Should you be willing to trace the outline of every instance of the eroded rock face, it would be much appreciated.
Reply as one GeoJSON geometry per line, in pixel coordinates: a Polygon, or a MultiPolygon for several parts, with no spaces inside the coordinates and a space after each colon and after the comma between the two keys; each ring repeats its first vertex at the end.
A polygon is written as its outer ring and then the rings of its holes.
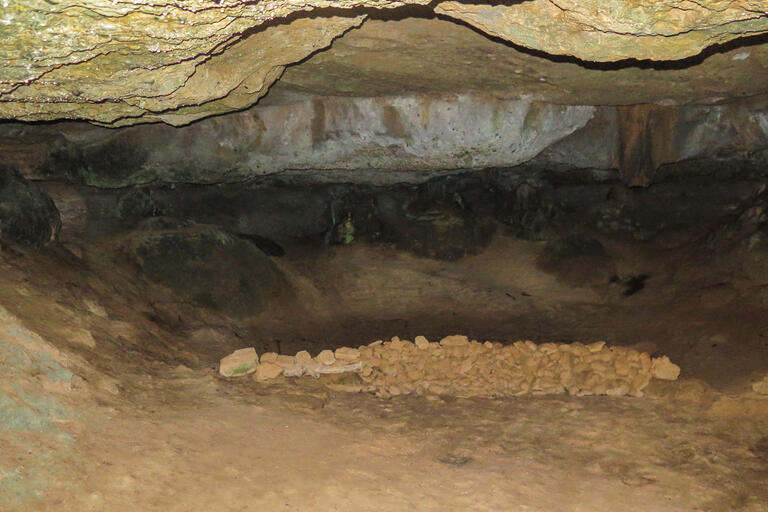
{"type": "Polygon", "coordinates": [[[68,11],[62,6],[62,12],[38,13],[39,19],[29,19],[29,15],[11,10],[6,15],[6,34],[0,34],[4,41],[19,44],[6,53],[4,72],[0,75],[0,117],[30,121],[63,118],[85,119],[115,126],[143,122],[162,121],[172,124],[185,124],[200,118],[235,110],[255,103],[281,74],[286,65],[301,59],[328,44],[335,37],[362,21],[362,17],[303,19],[263,27],[250,37],[243,37],[243,33],[259,24],[254,20],[214,11],[195,12],[169,6],[149,8],[151,14],[143,13],[139,5],[119,5],[117,14],[108,9],[102,16],[86,15],[87,6],[74,6],[68,11]],[[37,32],[38,41],[29,41],[24,35],[37,32]],[[64,57],[59,57],[63,48],[69,50],[64,57]],[[71,15],[79,10],[82,16],[71,15]]]}
{"type": "Polygon", "coordinates": [[[0,146],[6,165],[30,179],[64,180],[99,187],[120,187],[153,183],[224,183],[243,182],[268,175],[311,171],[317,180],[386,183],[424,181],[444,171],[509,167],[532,161],[551,168],[566,170],[589,169],[618,170],[625,184],[647,186],[664,166],[694,159],[713,159],[725,156],[760,160],[768,147],[768,94],[717,105],[591,107],[557,105],[527,100],[500,99],[486,94],[360,98],[320,97],[292,94],[281,102],[260,104],[246,111],[207,119],[179,129],[159,124],[113,129],[94,127],[85,123],[65,123],[36,126],[13,123],[0,125],[0,146]]]}
{"type": "MultiPolygon", "coordinates": [[[[344,32],[360,25],[367,14],[383,9],[427,4],[426,0],[333,0],[246,2],[239,0],[199,0],[147,2],[143,0],[65,0],[55,3],[38,0],[4,2],[0,22],[0,118],[25,120],[84,119],[113,126],[158,121],[179,125],[208,116],[241,109],[254,104],[281,75],[285,66],[302,60],[325,47],[344,32]]],[[[768,15],[760,1],[667,2],[623,0],[581,2],[537,0],[528,2],[498,5],[443,2],[433,7],[436,13],[468,24],[493,37],[554,55],[569,55],[585,61],[608,62],[629,59],[674,60],[692,56],[715,44],[721,44],[746,35],[759,35],[768,31],[768,15]]],[[[397,55],[391,56],[393,66],[397,66],[397,55]]]]}
{"type": "Polygon", "coordinates": [[[61,143],[56,149],[48,142],[49,157],[42,159],[43,147],[37,150],[38,169],[31,169],[26,144],[19,144],[19,137],[35,137],[35,130],[16,131],[0,127],[0,131],[8,134],[9,153],[19,155],[15,160],[33,175],[44,169],[53,174],[80,174],[88,185],[117,187],[156,181],[204,183],[240,181],[290,169],[333,171],[431,171],[456,168],[478,168],[518,164],[531,159],[550,145],[584,126],[593,117],[594,107],[543,104],[524,100],[503,100],[483,95],[464,94],[436,98],[414,97],[384,98],[323,98],[301,97],[290,103],[262,106],[240,113],[208,120],[178,129],[160,125],[132,127],[119,131],[65,124],[49,132],[49,139],[61,143]],[[54,154],[65,154],[64,162],[54,154]]]}

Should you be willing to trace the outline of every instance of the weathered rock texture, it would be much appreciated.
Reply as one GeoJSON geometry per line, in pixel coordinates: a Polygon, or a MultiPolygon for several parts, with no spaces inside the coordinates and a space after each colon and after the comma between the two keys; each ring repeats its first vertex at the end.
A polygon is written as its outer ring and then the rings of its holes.
{"type": "MultiPolygon", "coordinates": [[[[55,3],[38,0],[3,1],[0,32],[0,117],[24,120],[85,119],[115,126],[153,121],[184,124],[203,117],[248,107],[258,100],[289,64],[300,62],[380,9],[427,4],[426,0],[339,0],[285,1],[198,0],[149,2],[142,0],[65,0],[55,3]]],[[[623,0],[581,2],[537,0],[528,2],[497,5],[448,2],[435,4],[434,12],[461,21],[502,40],[555,55],[569,55],[586,61],[607,62],[634,59],[673,60],[694,56],[706,48],[748,35],[768,32],[768,16],[761,1],[666,2],[623,0]]],[[[398,56],[389,55],[394,67],[398,56]]]]}
{"type": "Polygon", "coordinates": [[[318,95],[371,96],[433,95],[466,91],[484,91],[508,98],[520,97],[561,104],[581,105],[625,105],[660,102],[666,104],[711,103],[722,99],[763,93],[768,90],[768,45],[759,43],[760,38],[711,49],[694,58],[678,61],[625,61],[617,63],[593,63],[526,50],[444,18],[432,18],[425,16],[399,20],[371,19],[334,41],[330,48],[317,53],[299,65],[289,67],[270,92],[268,99],[279,97],[284,91],[295,90],[318,95]]]}
{"type": "Polygon", "coordinates": [[[29,0],[5,6],[0,25],[3,70],[0,75],[1,117],[28,120],[64,118],[80,118],[117,125],[160,120],[173,124],[183,124],[202,117],[235,110],[255,103],[282,72],[285,65],[301,60],[362,20],[361,16],[304,18],[288,16],[307,7],[293,4],[197,1],[159,3],[96,1],[51,3],[29,0]]]}
{"type": "MultiPolygon", "coordinates": [[[[59,173],[74,163],[90,185],[119,186],[157,181],[200,182],[240,181],[289,169],[427,171],[460,167],[477,168],[517,164],[527,161],[556,141],[584,126],[594,114],[594,107],[549,105],[522,100],[502,100],[476,95],[456,95],[439,99],[416,97],[392,98],[305,98],[292,103],[261,107],[195,124],[178,130],[160,125],[115,130],[62,126],[63,132],[53,138],[65,146],[48,147],[60,156],[43,157],[40,147],[33,159],[15,158],[20,165],[30,166],[30,160],[59,173]]],[[[28,153],[28,146],[19,143],[20,132],[6,139],[19,152],[28,153]]]]}
{"type": "Polygon", "coordinates": [[[94,127],[81,122],[31,126],[16,123],[0,125],[0,147],[7,165],[30,179],[53,179],[103,187],[118,187],[159,182],[182,183],[242,182],[264,175],[309,170],[326,179],[390,182],[425,180],[444,170],[510,167],[535,159],[553,168],[578,169],[618,169],[626,184],[649,185],[659,167],[676,162],[727,155],[756,155],[768,148],[768,96],[760,96],[714,105],[597,107],[556,105],[528,100],[508,100],[482,94],[361,98],[316,97],[293,94],[290,101],[257,105],[249,110],[205,120],[178,129],[160,124],[113,129],[94,127]]]}
{"type": "Polygon", "coordinates": [[[548,1],[536,0],[522,3],[493,5],[488,3],[443,2],[436,7],[436,12],[462,20],[490,34],[521,45],[554,54],[572,55],[584,60],[601,62],[628,59],[674,60],[696,55],[709,45],[725,43],[740,35],[765,33],[768,29],[768,16],[763,2],[735,2],[719,0],[700,2],[691,1],[623,0],[595,1],[569,0],[548,1]]]}

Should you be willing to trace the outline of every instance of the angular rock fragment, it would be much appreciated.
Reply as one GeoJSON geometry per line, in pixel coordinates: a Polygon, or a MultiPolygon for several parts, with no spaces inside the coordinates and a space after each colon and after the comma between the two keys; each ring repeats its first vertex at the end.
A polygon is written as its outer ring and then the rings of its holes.
{"type": "Polygon", "coordinates": [[[249,347],[234,351],[233,353],[221,359],[219,366],[219,372],[222,376],[229,377],[239,376],[254,373],[259,365],[259,359],[258,355],[253,347],[249,347]]]}
{"type": "Polygon", "coordinates": [[[307,364],[311,362],[312,362],[312,358],[311,354],[307,351],[301,351],[296,354],[295,359],[297,363],[302,364],[307,364]]]}
{"type": "Polygon", "coordinates": [[[330,365],[334,363],[336,359],[334,353],[329,350],[323,350],[315,357],[316,361],[325,365],[330,365]]]}
{"type": "Polygon", "coordinates": [[[254,379],[258,381],[264,381],[276,378],[282,374],[284,369],[276,364],[272,362],[263,362],[258,366],[255,374],[254,379]]]}
{"type": "Polygon", "coordinates": [[[278,359],[278,354],[274,352],[266,352],[261,355],[260,362],[263,363],[269,362],[271,363],[275,363],[278,359]]]}
{"type": "Polygon", "coordinates": [[[667,356],[652,359],[651,373],[654,378],[665,380],[676,380],[680,373],[680,367],[671,362],[667,356]]]}
{"type": "Polygon", "coordinates": [[[444,347],[460,347],[465,345],[469,343],[469,339],[465,336],[459,335],[451,335],[453,336],[448,336],[444,338],[440,341],[440,345],[444,347]]]}
{"type": "Polygon", "coordinates": [[[284,355],[278,355],[274,362],[278,366],[285,369],[293,367],[296,363],[296,359],[294,356],[284,355]]]}
{"type": "Polygon", "coordinates": [[[341,347],[336,349],[334,353],[336,360],[346,361],[350,361],[354,362],[360,359],[360,353],[359,349],[348,347],[341,347]]]}

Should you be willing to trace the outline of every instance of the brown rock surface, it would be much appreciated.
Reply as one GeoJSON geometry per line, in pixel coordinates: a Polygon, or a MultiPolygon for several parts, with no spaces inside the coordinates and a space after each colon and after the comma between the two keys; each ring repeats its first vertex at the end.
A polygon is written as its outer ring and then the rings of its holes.
{"type": "Polygon", "coordinates": [[[282,73],[284,66],[302,59],[331,42],[333,38],[363,21],[362,17],[301,18],[280,23],[265,23],[270,19],[291,13],[301,7],[289,5],[199,2],[197,9],[171,3],[68,1],[53,6],[43,2],[29,0],[14,3],[4,10],[0,34],[3,44],[0,48],[0,118],[14,118],[28,121],[61,118],[80,118],[113,125],[160,121],[176,125],[249,106],[256,102],[282,73]]]}
{"type": "Polygon", "coordinates": [[[584,60],[600,62],[634,59],[672,60],[694,56],[710,45],[726,43],[741,33],[755,34],[768,32],[768,14],[759,6],[760,2],[712,0],[703,2],[686,1],[628,0],[592,1],[570,0],[535,0],[521,3],[494,5],[489,3],[475,4],[460,2],[442,2],[436,8],[436,12],[464,21],[487,33],[529,48],[537,49],[555,55],[571,55],[584,60]]]}
{"type": "Polygon", "coordinates": [[[258,381],[264,381],[276,378],[282,374],[284,370],[284,368],[272,362],[266,362],[260,364],[257,369],[256,373],[254,375],[254,379],[258,381]]]}
{"type": "Polygon", "coordinates": [[[293,91],[324,95],[364,96],[441,95],[465,91],[483,91],[504,97],[527,97],[560,104],[619,105],[661,102],[665,104],[707,103],[724,98],[755,95],[768,91],[768,45],[754,42],[710,51],[695,58],[672,63],[647,61],[597,64],[570,58],[554,58],[547,54],[528,51],[444,18],[433,19],[417,17],[393,21],[371,19],[334,41],[330,48],[314,55],[301,65],[289,67],[274,87],[269,97],[280,98],[293,91]],[[396,66],[392,62],[393,56],[397,56],[396,66]]]}
{"type": "MultiPolygon", "coordinates": [[[[300,62],[381,9],[426,5],[427,1],[339,0],[256,2],[201,0],[147,2],[143,0],[64,0],[54,3],[37,0],[19,0],[4,5],[0,20],[0,117],[24,120],[85,119],[112,126],[157,121],[178,125],[212,115],[242,109],[255,103],[290,64],[300,62]]],[[[511,67],[509,61],[479,67],[483,47],[491,48],[490,55],[509,53],[506,41],[550,55],[569,55],[586,62],[611,62],[632,59],[662,61],[690,58],[712,46],[768,32],[768,14],[758,1],[667,2],[618,0],[599,2],[535,1],[501,5],[442,2],[433,9],[443,17],[463,22],[496,39],[480,42],[481,35],[442,20],[418,20],[400,41],[389,37],[391,45],[371,44],[356,62],[351,59],[344,76],[366,75],[374,66],[385,71],[384,89],[396,84],[455,92],[466,89],[474,80],[465,76],[479,74],[482,89],[520,95],[517,84],[535,93],[558,92],[549,77],[530,66],[511,67]],[[446,56],[438,43],[441,31],[460,33],[475,44],[449,43],[460,52],[446,56]],[[409,56],[417,56],[426,47],[425,71],[413,73],[419,59],[401,59],[396,50],[406,48],[409,56]],[[521,78],[510,83],[506,78],[518,73],[521,78]],[[371,67],[363,60],[377,54],[383,57],[370,59],[371,67]]],[[[761,51],[734,54],[722,67],[738,66],[745,72],[725,85],[702,81],[703,90],[719,90],[731,96],[760,88],[761,51]]],[[[587,75],[586,84],[600,83],[598,71],[573,69],[576,84],[587,75]]],[[[429,7],[424,11],[401,10],[395,17],[430,17],[429,7]]],[[[328,74],[319,81],[326,86],[340,83],[328,74]]],[[[523,64],[537,60],[515,56],[523,64]]],[[[655,101],[668,99],[656,90],[655,101]]],[[[560,89],[559,94],[569,96],[573,90],[560,89]]]]}
{"type": "Polygon", "coordinates": [[[329,350],[323,350],[315,357],[316,361],[322,364],[327,365],[332,365],[336,360],[333,352],[329,350]]]}
{"type": "Polygon", "coordinates": [[[665,380],[676,380],[680,373],[680,368],[669,360],[668,356],[663,356],[659,358],[654,358],[651,368],[651,372],[654,378],[665,380]]]}
{"type": "Polygon", "coordinates": [[[233,353],[221,359],[219,367],[219,373],[226,377],[238,376],[253,373],[257,368],[259,364],[259,358],[253,346],[234,351],[233,353]]]}

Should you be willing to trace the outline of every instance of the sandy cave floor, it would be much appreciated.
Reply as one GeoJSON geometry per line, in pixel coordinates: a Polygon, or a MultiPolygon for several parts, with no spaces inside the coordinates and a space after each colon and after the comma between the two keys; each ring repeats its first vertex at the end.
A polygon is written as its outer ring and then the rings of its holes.
{"type": "MultiPolygon", "coordinates": [[[[188,332],[174,331],[157,320],[158,294],[147,308],[145,288],[115,268],[106,276],[48,255],[3,256],[0,298],[28,327],[92,363],[98,371],[86,377],[85,389],[69,398],[79,415],[65,426],[73,442],[39,444],[34,436],[0,432],[4,459],[17,465],[19,478],[43,494],[23,503],[8,495],[4,510],[86,511],[459,510],[533,511],[768,511],[768,401],[747,391],[747,377],[765,367],[761,294],[724,272],[694,270],[682,252],[674,269],[664,253],[657,258],[616,246],[611,253],[624,255],[617,265],[621,274],[648,272],[652,275],[645,290],[627,298],[601,274],[576,287],[534,265],[540,245],[499,238],[485,253],[448,264],[362,246],[330,251],[322,257],[284,259],[277,263],[288,276],[299,300],[290,310],[268,311],[251,326],[232,328],[264,343],[257,350],[273,349],[278,338],[285,353],[367,342],[380,336],[465,332],[485,339],[590,340],[602,338],[612,343],[653,342],[684,369],[679,382],[658,384],[643,398],[545,396],[495,400],[405,396],[383,400],[370,395],[331,392],[323,379],[280,380],[264,385],[247,378],[228,380],[217,377],[212,364],[231,349],[249,344],[241,338],[206,346],[188,332]],[[70,341],[74,326],[86,326],[93,334],[93,348],[70,341]],[[305,322],[287,322],[291,314],[305,322]]],[[[204,318],[221,332],[224,321],[204,318]]],[[[179,305],[179,317],[190,313],[179,305]]]]}
{"type": "Polygon", "coordinates": [[[331,393],[316,383],[261,386],[249,380],[232,384],[192,374],[149,385],[130,402],[92,423],[72,456],[67,475],[41,504],[39,510],[183,511],[352,510],[666,511],[765,511],[768,504],[768,447],[758,445],[765,431],[749,421],[707,415],[702,405],[662,399],[539,397],[498,400],[431,400],[421,397],[398,397],[384,401],[368,395],[331,393]]]}

